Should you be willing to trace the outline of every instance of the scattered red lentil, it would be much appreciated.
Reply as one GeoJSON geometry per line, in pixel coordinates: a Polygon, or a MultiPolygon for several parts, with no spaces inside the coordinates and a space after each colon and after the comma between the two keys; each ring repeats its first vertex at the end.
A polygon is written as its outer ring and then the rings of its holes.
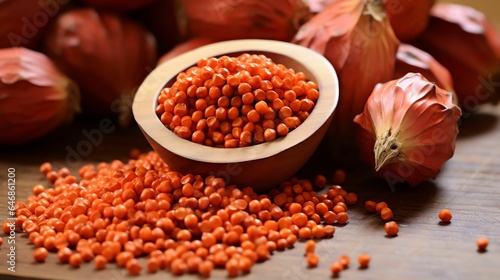
{"type": "Polygon", "coordinates": [[[337,262],[334,262],[330,267],[330,271],[332,272],[332,276],[337,278],[340,273],[344,268],[344,267],[341,263],[337,262]]]}
{"type": "Polygon", "coordinates": [[[101,270],[104,269],[107,263],[107,259],[103,256],[101,255],[97,255],[94,259],[94,265],[97,270],[101,270]]]}
{"type": "Polygon", "coordinates": [[[326,186],[327,182],[326,177],[322,175],[316,175],[316,177],[314,179],[314,186],[318,188],[324,188],[326,186]]]}
{"type": "Polygon", "coordinates": [[[365,208],[368,213],[372,213],[376,212],[376,207],[377,203],[373,201],[365,201],[365,208]]]}
{"type": "MultiPolygon", "coordinates": [[[[9,221],[4,221],[2,224],[2,232],[6,234],[9,234],[10,232],[10,228],[11,222],[9,221]]],[[[19,220],[19,215],[18,218],[19,220]]]]}
{"type": "Polygon", "coordinates": [[[305,255],[307,255],[309,253],[314,253],[315,249],[316,242],[313,240],[311,239],[307,241],[305,245],[305,255]]]}
{"type": "Polygon", "coordinates": [[[396,236],[398,234],[399,230],[397,223],[393,221],[392,221],[385,223],[384,228],[384,229],[388,236],[396,236]]]}
{"type": "Polygon", "coordinates": [[[137,261],[138,260],[134,258],[129,260],[128,260],[126,264],[126,267],[129,273],[129,274],[134,276],[139,275],[142,268],[141,264],[137,261]]]}
{"type": "Polygon", "coordinates": [[[341,212],[337,214],[337,222],[340,224],[346,224],[348,220],[348,216],[346,212],[341,212]]]}
{"type": "Polygon", "coordinates": [[[239,263],[237,259],[236,258],[232,258],[228,260],[225,265],[225,268],[229,277],[235,277],[238,275],[239,271],[239,263]]]}
{"type": "Polygon", "coordinates": [[[71,256],[73,252],[72,251],[72,250],[66,247],[65,247],[58,250],[58,258],[61,263],[68,263],[71,256]]]}
{"type": "Polygon", "coordinates": [[[309,268],[317,267],[317,266],[319,263],[319,256],[314,253],[307,253],[306,258],[307,263],[309,268]]]}
{"type": "Polygon", "coordinates": [[[486,237],[482,237],[482,238],[477,239],[476,243],[479,251],[485,251],[489,243],[489,241],[486,237]]]}
{"type": "Polygon", "coordinates": [[[346,255],[341,255],[338,260],[337,262],[342,265],[343,269],[347,269],[349,266],[350,262],[350,258],[346,255]]]}
{"type": "Polygon", "coordinates": [[[385,221],[389,220],[393,218],[393,214],[391,209],[388,207],[386,207],[382,209],[380,213],[382,219],[385,221]]]}
{"type": "Polygon", "coordinates": [[[361,253],[358,257],[358,260],[360,268],[367,268],[371,259],[369,255],[365,253],[361,253]]]}
{"type": "Polygon", "coordinates": [[[347,205],[352,205],[356,204],[358,199],[356,194],[352,192],[351,192],[347,194],[345,198],[345,201],[347,205]]]}
{"type": "Polygon", "coordinates": [[[70,257],[69,259],[69,263],[71,266],[75,268],[79,268],[81,263],[83,262],[83,259],[80,253],[73,253],[70,257]]]}
{"type": "Polygon", "coordinates": [[[205,260],[200,263],[198,267],[199,274],[204,277],[210,277],[212,271],[214,267],[213,262],[209,261],[210,260],[205,260]]]}
{"type": "Polygon", "coordinates": [[[48,250],[43,247],[38,247],[40,248],[35,249],[33,257],[34,257],[35,261],[40,262],[44,262],[48,255],[48,250]]]}
{"type": "MultiPolygon", "coordinates": [[[[149,273],[155,273],[159,270],[161,265],[160,260],[159,258],[151,257],[147,260],[147,269],[149,273]]],[[[196,265],[196,272],[198,269],[198,265],[196,265]]],[[[192,259],[193,258],[189,259],[188,260],[188,261],[192,259]]]]}
{"type": "Polygon", "coordinates": [[[444,223],[450,223],[452,218],[452,214],[450,210],[446,209],[442,209],[439,213],[439,219],[444,223]]]}
{"type": "Polygon", "coordinates": [[[379,214],[380,214],[382,210],[383,209],[388,207],[387,203],[385,202],[380,202],[376,204],[375,209],[378,215],[379,214]]]}
{"type": "Polygon", "coordinates": [[[339,185],[343,184],[346,178],[346,174],[345,170],[341,169],[338,169],[334,171],[333,176],[333,183],[339,185]]]}
{"type": "MultiPolygon", "coordinates": [[[[292,248],[299,238],[307,240],[309,244],[316,244],[311,238],[332,237],[335,231],[334,223],[347,223],[346,203],[350,203],[355,196],[336,185],[330,187],[325,194],[317,194],[318,189],[327,185],[325,177],[319,176],[313,181],[292,178],[266,194],[256,194],[251,187],[240,189],[233,185],[226,185],[223,179],[212,176],[203,177],[195,174],[180,174],[167,166],[155,151],[144,154],[137,154],[127,162],[116,161],[82,166],[78,172],[82,178],[79,182],[67,169],[57,171],[47,164],[42,168],[46,175],[51,173],[59,179],[53,180],[53,187],[35,186],[26,204],[20,202],[16,204],[17,224],[29,234],[29,240],[36,246],[35,259],[44,260],[50,250],[57,251],[59,261],[78,268],[83,261],[94,261],[95,269],[104,269],[108,262],[115,262],[120,266],[125,266],[131,275],[138,275],[142,269],[136,257],[148,256],[147,269],[151,274],[161,269],[169,269],[172,274],[196,273],[208,277],[214,268],[226,268],[230,276],[249,272],[254,263],[270,259],[272,251],[292,248]]],[[[306,257],[310,266],[316,266],[320,258],[313,253],[306,257]]],[[[1,226],[4,232],[10,232],[10,225],[6,222],[1,226]]]]}

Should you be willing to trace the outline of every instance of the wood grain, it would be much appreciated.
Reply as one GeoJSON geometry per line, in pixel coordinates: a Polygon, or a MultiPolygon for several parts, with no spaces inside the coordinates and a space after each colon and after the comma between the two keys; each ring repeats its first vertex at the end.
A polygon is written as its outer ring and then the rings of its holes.
{"type": "MultiPolygon", "coordinates": [[[[361,203],[349,209],[350,221],[348,225],[336,228],[335,238],[318,241],[317,252],[320,257],[320,266],[314,269],[307,269],[303,252],[304,244],[300,242],[292,249],[274,254],[270,261],[255,265],[251,273],[240,278],[249,279],[280,279],[295,280],[324,279],[329,277],[329,266],[342,254],[350,255],[352,264],[348,270],[342,272],[341,278],[348,279],[500,279],[500,152],[500,106],[483,105],[461,123],[454,157],[447,163],[437,180],[427,182],[415,188],[400,187],[392,191],[382,180],[374,178],[363,169],[350,173],[345,188],[358,193],[361,202],[367,199],[387,202],[395,214],[395,220],[400,224],[400,234],[394,238],[386,238],[383,229],[383,223],[378,216],[365,214],[361,203]],[[368,270],[357,269],[356,258],[361,251],[369,253],[373,259],[368,270]],[[453,213],[453,221],[448,225],[439,225],[437,215],[441,208],[449,208],[453,213]],[[486,235],[491,242],[486,253],[476,252],[475,240],[486,235]]],[[[47,184],[38,172],[39,165],[46,161],[63,163],[70,166],[73,171],[83,164],[119,159],[126,160],[130,148],[139,148],[144,151],[151,149],[137,127],[122,129],[114,125],[112,131],[98,135],[100,120],[79,120],[72,127],[62,128],[38,141],[22,147],[14,148],[0,147],[0,221],[7,217],[7,169],[13,166],[16,170],[16,200],[24,201],[35,184],[47,184]],[[95,144],[87,145],[89,132],[94,132],[95,144]],[[86,152],[79,158],[75,157],[72,151],[79,150],[86,152]]],[[[2,233],[4,244],[0,248],[0,279],[130,279],[125,270],[110,265],[103,271],[95,271],[91,263],[84,264],[77,270],[58,264],[55,254],[50,254],[45,264],[34,263],[32,257],[33,249],[24,233],[16,233],[16,273],[7,272],[8,238],[2,233]]],[[[311,174],[311,169],[323,172],[330,169],[321,147],[301,174],[311,174]]],[[[488,13],[498,17],[499,5],[497,1],[477,0],[473,1],[461,1],[485,8],[488,13]]],[[[140,279],[163,279],[173,276],[165,271],[150,275],[144,272],[140,279]]],[[[225,270],[214,271],[212,279],[226,279],[225,270]]],[[[195,275],[186,275],[178,279],[200,279],[195,275]]],[[[499,27],[499,18],[493,18],[499,27]]]]}

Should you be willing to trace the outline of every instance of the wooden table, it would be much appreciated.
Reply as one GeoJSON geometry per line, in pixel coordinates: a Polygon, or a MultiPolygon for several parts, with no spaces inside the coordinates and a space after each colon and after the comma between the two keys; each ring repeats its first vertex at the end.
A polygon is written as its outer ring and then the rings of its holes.
{"type": "MultiPolygon", "coordinates": [[[[330,277],[329,267],[341,254],[351,256],[352,266],[342,273],[341,278],[349,279],[500,279],[500,106],[482,105],[461,123],[454,157],[446,164],[437,180],[424,183],[415,188],[405,187],[392,191],[381,179],[375,179],[362,170],[350,173],[344,186],[347,190],[357,192],[360,202],[349,210],[350,222],[345,226],[337,226],[334,238],[318,241],[317,253],[320,257],[319,268],[307,269],[303,254],[304,242],[298,242],[293,249],[275,253],[269,261],[255,265],[251,273],[240,278],[249,279],[271,279],[306,280],[330,277]],[[366,214],[362,204],[367,199],[387,202],[392,209],[400,226],[400,234],[394,238],[387,238],[383,229],[384,222],[377,216],[366,214]],[[357,269],[356,259],[360,252],[369,253],[373,259],[368,270],[357,269]],[[438,213],[443,207],[453,211],[453,221],[447,225],[439,224],[438,213]],[[477,252],[475,240],[483,236],[489,237],[490,243],[487,251],[483,253],[477,252]]],[[[102,138],[89,146],[86,134],[99,128],[99,120],[79,120],[70,127],[61,128],[40,140],[19,148],[0,147],[0,221],[8,216],[7,201],[7,176],[9,168],[15,168],[16,186],[16,200],[24,201],[35,184],[49,185],[38,172],[39,165],[45,161],[62,163],[74,171],[84,164],[119,159],[126,160],[129,150],[136,147],[144,151],[151,149],[136,126],[125,129],[115,127],[110,133],[102,133],[102,138]],[[73,151],[84,149],[85,145],[90,148],[77,157],[73,151]]],[[[92,263],[84,263],[80,269],[73,269],[66,265],[58,264],[56,254],[50,254],[45,264],[34,263],[32,256],[34,248],[28,241],[25,233],[15,234],[15,273],[7,271],[9,250],[8,237],[1,233],[4,243],[0,248],[0,279],[118,279],[131,278],[125,271],[112,264],[102,271],[95,271],[92,263]]],[[[489,15],[498,15],[498,2],[484,1],[461,1],[485,10],[489,15]]],[[[147,279],[162,279],[173,276],[163,271],[156,274],[141,273],[141,277],[147,279]]],[[[320,149],[308,165],[309,169],[319,167],[324,155],[320,149]]],[[[213,273],[213,279],[226,278],[225,270],[218,270],[213,273]]],[[[197,275],[186,275],[181,279],[198,279],[197,275]]],[[[496,26],[500,25],[497,17],[496,26]]]]}
{"type": "MultiPolygon", "coordinates": [[[[255,265],[251,274],[244,276],[250,280],[265,277],[303,280],[328,277],[330,264],[341,254],[348,254],[354,263],[359,252],[367,252],[373,257],[369,270],[360,270],[354,265],[342,273],[341,277],[367,279],[392,278],[423,279],[498,279],[500,272],[497,267],[500,263],[500,133],[500,107],[484,105],[462,122],[455,155],[445,166],[437,180],[427,182],[415,188],[408,187],[398,188],[393,192],[383,181],[373,178],[362,171],[351,173],[345,186],[347,190],[357,192],[361,202],[347,210],[351,220],[348,225],[337,228],[334,238],[319,241],[317,251],[322,261],[317,269],[307,269],[303,255],[304,244],[300,242],[292,249],[274,254],[270,261],[255,265]],[[383,221],[376,215],[366,215],[362,203],[368,199],[378,201],[385,200],[395,213],[395,220],[400,224],[400,234],[395,238],[387,238],[383,229],[383,221]],[[449,208],[453,213],[453,219],[450,225],[440,225],[437,215],[441,208],[449,208]],[[476,252],[475,240],[482,236],[488,236],[490,244],[486,253],[476,252]]],[[[66,163],[74,170],[83,164],[118,159],[125,160],[130,149],[136,147],[146,152],[149,147],[136,126],[125,129],[116,127],[113,132],[103,135],[101,143],[92,147],[92,151],[76,164],[67,151],[76,150],[86,138],[82,132],[97,129],[98,122],[81,120],[71,127],[58,130],[43,139],[21,148],[0,149],[1,186],[0,199],[0,220],[4,220],[7,215],[7,186],[6,179],[8,168],[15,168],[17,200],[24,201],[34,185],[40,183],[49,186],[38,172],[39,165],[45,161],[66,163]]],[[[108,279],[127,278],[125,270],[116,268],[113,264],[103,271],[94,271],[93,264],[84,264],[77,270],[58,264],[56,254],[50,254],[45,264],[33,263],[33,246],[28,243],[26,234],[17,233],[15,237],[16,243],[16,273],[7,272],[6,259],[9,252],[8,239],[3,233],[4,243],[0,250],[0,279],[13,276],[30,278],[61,279],[89,279],[89,276],[108,279]]],[[[161,279],[172,274],[162,273],[142,276],[148,279],[161,279]]],[[[309,164],[315,167],[324,155],[319,151],[309,164]]],[[[225,277],[225,271],[219,270],[214,273],[216,279],[225,277]]],[[[198,278],[191,275],[184,278],[198,278]]]]}

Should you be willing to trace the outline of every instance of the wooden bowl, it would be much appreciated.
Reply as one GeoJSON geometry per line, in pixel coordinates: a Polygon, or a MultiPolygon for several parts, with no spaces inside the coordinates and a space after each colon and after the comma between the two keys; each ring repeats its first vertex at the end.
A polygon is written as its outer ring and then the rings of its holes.
{"type": "Polygon", "coordinates": [[[235,184],[240,187],[251,186],[259,192],[277,185],[291,177],[303,166],[313,153],[326,133],[339,97],[338,80],[335,70],[323,56],[309,49],[289,43],[266,40],[233,40],[207,45],[178,56],[160,65],[150,73],[139,88],[133,102],[133,114],[146,139],[154,149],[169,166],[183,174],[192,173],[206,176],[213,175],[224,178],[227,184],[235,184]],[[177,74],[196,64],[199,59],[206,57],[218,57],[223,55],[236,56],[243,53],[264,54],[275,62],[305,73],[307,78],[318,85],[320,96],[311,114],[302,124],[285,136],[273,141],[246,147],[234,148],[218,148],[205,146],[183,139],[164,126],[155,112],[160,91],[174,82],[177,74]]]}

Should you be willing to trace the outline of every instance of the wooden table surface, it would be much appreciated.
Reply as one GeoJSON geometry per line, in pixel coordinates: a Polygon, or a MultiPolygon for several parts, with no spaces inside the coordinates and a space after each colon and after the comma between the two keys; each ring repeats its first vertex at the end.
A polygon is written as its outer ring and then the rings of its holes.
{"type": "MultiPolygon", "coordinates": [[[[436,180],[426,182],[414,188],[404,187],[392,190],[381,180],[375,179],[362,170],[350,173],[343,188],[358,193],[360,202],[348,210],[350,221],[346,226],[337,226],[334,238],[319,241],[316,248],[321,261],[316,269],[307,269],[303,252],[304,242],[298,242],[293,249],[274,253],[269,261],[254,265],[252,273],[239,277],[243,279],[273,279],[304,280],[330,277],[329,267],[342,253],[350,256],[353,263],[350,268],[342,272],[341,278],[350,279],[500,279],[500,106],[482,105],[464,118],[461,124],[454,157],[446,165],[436,180]],[[363,202],[368,199],[387,202],[395,214],[394,218],[400,226],[400,234],[394,238],[386,238],[381,219],[377,216],[364,213],[363,202]],[[357,269],[356,260],[360,252],[370,253],[372,260],[367,270],[357,269]],[[449,208],[453,214],[453,221],[447,225],[439,225],[438,212],[443,208],[449,208]],[[476,238],[487,236],[491,242],[487,251],[482,253],[476,250],[476,238]]],[[[116,126],[112,132],[103,134],[102,141],[93,145],[86,155],[76,158],[72,154],[86,138],[85,133],[97,129],[99,120],[79,120],[70,127],[62,128],[31,144],[17,148],[0,147],[0,220],[7,218],[7,174],[9,168],[15,168],[16,182],[16,199],[23,202],[35,184],[49,185],[38,172],[39,165],[46,161],[63,163],[74,170],[86,163],[108,162],[114,159],[126,160],[130,148],[138,148],[146,152],[150,147],[136,126],[123,129],[116,126]]],[[[9,272],[7,262],[9,250],[8,237],[1,233],[4,243],[0,248],[0,279],[118,279],[131,278],[124,269],[119,269],[112,264],[102,271],[95,271],[92,263],[84,263],[80,269],[73,269],[66,265],[58,264],[56,254],[50,254],[45,264],[34,263],[32,256],[34,248],[28,241],[25,233],[15,234],[16,258],[15,273],[9,272]]],[[[499,14],[499,3],[485,0],[479,1],[457,1],[471,4],[487,13],[491,17],[499,14]]],[[[327,170],[329,166],[320,164],[325,155],[320,149],[309,163],[309,169],[324,167],[319,172],[327,170]]],[[[162,279],[173,276],[168,272],[163,271],[156,274],[141,273],[141,279],[162,279]]],[[[225,270],[215,270],[212,279],[226,278],[225,270]]],[[[181,279],[199,279],[197,275],[184,275],[181,279]]],[[[492,18],[499,27],[500,19],[492,18]]]]}

